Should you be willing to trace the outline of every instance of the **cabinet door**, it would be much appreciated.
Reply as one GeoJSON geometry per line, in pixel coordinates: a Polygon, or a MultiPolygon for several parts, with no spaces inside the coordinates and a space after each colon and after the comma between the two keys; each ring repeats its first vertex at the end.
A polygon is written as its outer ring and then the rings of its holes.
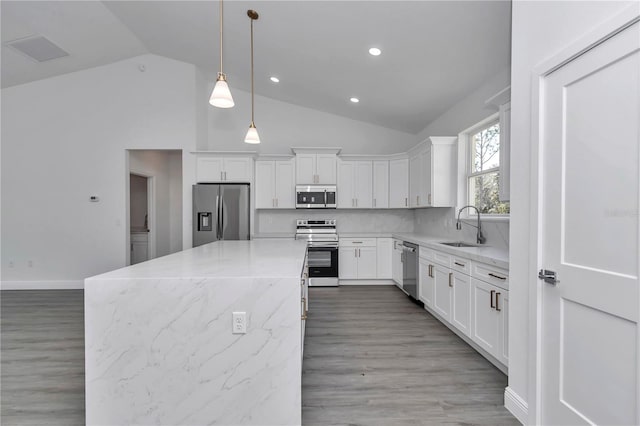
{"type": "Polygon", "coordinates": [[[318,177],[318,184],[336,184],[337,180],[336,175],[336,164],[337,158],[335,154],[317,154],[316,165],[316,173],[318,177]]]}
{"type": "Polygon", "coordinates": [[[356,248],[350,247],[339,247],[339,279],[357,279],[358,277],[357,273],[358,269],[357,267],[356,248]]]}
{"type": "Polygon", "coordinates": [[[432,206],[432,186],[431,159],[432,151],[430,148],[420,154],[421,177],[420,182],[421,182],[420,191],[420,206],[432,206]]]}
{"type": "Polygon", "coordinates": [[[373,208],[389,208],[389,161],[373,161],[373,208]]]}
{"type": "Polygon", "coordinates": [[[316,154],[296,154],[296,184],[303,185],[308,185],[317,183],[314,180],[316,172],[316,154]]]}
{"type": "Polygon", "coordinates": [[[251,182],[252,178],[252,164],[253,160],[250,158],[225,158],[224,161],[225,182],[251,182]]]}
{"type": "Polygon", "coordinates": [[[471,339],[492,355],[498,358],[498,349],[500,342],[499,338],[500,318],[499,312],[495,310],[495,292],[502,290],[489,284],[471,277],[472,301],[471,339]]]}
{"type": "Polygon", "coordinates": [[[358,279],[377,279],[377,247],[366,247],[360,247],[356,250],[358,250],[357,264],[358,262],[358,274],[357,272],[358,279]]]}
{"type": "Polygon", "coordinates": [[[500,326],[498,335],[500,339],[498,359],[500,361],[508,367],[509,355],[508,339],[509,329],[508,325],[509,311],[509,292],[498,288],[497,299],[497,311],[499,308],[499,320],[500,326]]]}
{"type": "Polygon", "coordinates": [[[402,279],[403,273],[401,257],[402,255],[402,250],[399,248],[401,243],[399,240],[394,240],[393,243],[394,247],[393,248],[393,254],[392,269],[393,279],[398,287],[402,289],[402,279]]]}
{"type": "Polygon", "coordinates": [[[219,157],[197,157],[196,168],[196,179],[198,183],[217,182],[223,181],[223,159],[219,157]]]}
{"type": "Polygon", "coordinates": [[[451,322],[451,297],[452,291],[451,291],[449,269],[437,264],[435,264],[433,268],[434,280],[434,289],[433,308],[438,314],[449,322],[451,322]]]}
{"type": "Polygon", "coordinates": [[[271,161],[256,161],[256,166],[255,195],[256,208],[260,209],[263,208],[272,208],[276,207],[275,196],[275,162],[271,161]]]}
{"type": "Polygon", "coordinates": [[[416,155],[409,159],[409,207],[419,207],[420,183],[421,171],[420,156],[416,155]]]}
{"type": "Polygon", "coordinates": [[[470,336],[470,297],[471,293],[470,278],[469,276],[458,272],[453,272],[452,303],[451,320],[452,324],[466,335],[470,336]]]}
{"type": "Polygon", "coordinates": [[[409,159],[400,159],[398,160],[393,160],[389,162],[389,208],[404,208],[409,207],[409,159]]]}
{"type": "Polygon", "coordinates": [[[392,279],[392,267],[393,247],[391,238],[377,238],[377,279],[392,279]]]}
{"type": "Polygon", "coordinates": [[[429,169],[430,167],[427,195],[428,199],[432,207],[451,207],[455,205],[456,189],[456,163],[457,159],[456,144],[456,138],[444,138],[448,140],[443,142],[440,138],[431,137],[432,143],[437,139],[437,143],[432,144],[430,148],[429,169]]]}
{"type": "Polygon", "coordinates": [[[434,284],[434,278],[429,275],[430,265],[432,265],[427,260],[419,259],[419,297],[422,302],[429,308],[433,308],[434,284]]]}
{"type": "Polygon", "coordinates": [[[356,201],[356,208],[373,208],[373,178],[372,161],[357,161],[355,164],[355,178],[354,197],[356,201]]]}
{"type": "MultiPolygon", "coordinates": [[[[294,162],[290,160],[291,161],[275,161],[275,190],[276,208],[295,208],[295,201],[294,162]]],[[[259,181],[256,176],[256,188],[259,181]]]]}
{"type": "Polygon", "coordinates": [[[346,161],[339,161],[338,170],[337,199],[337,208],[355,208],[354,186],[355,176],[355,166],[354,162],[346,161]]]}

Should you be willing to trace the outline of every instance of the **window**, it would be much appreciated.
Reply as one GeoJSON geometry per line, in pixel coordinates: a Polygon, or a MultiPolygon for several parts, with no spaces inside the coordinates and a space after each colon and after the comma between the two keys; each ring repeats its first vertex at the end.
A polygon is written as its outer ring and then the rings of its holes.
{"type": "Polygon", "coordinates": [[[510,211],[509,202],[500,201],[500,161],[501,157],[500,148],[500,122],[496,120],[485,124],[469,132],[469,146],[467,184],[468,182],[468,204],[475,205],[482,214],[495,215],[507,215],[510,211]]]}

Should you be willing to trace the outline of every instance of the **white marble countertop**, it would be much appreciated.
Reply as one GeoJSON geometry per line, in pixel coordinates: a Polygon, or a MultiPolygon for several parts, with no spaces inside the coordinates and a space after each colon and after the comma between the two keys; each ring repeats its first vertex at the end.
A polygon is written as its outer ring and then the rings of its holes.
{"type": "Polygon", "coordinates": [[[238,241],[220,241],[204,245],[95,276],[87,279],[89,282],[94,279],[147,278],[176,278],[233,277],[278,277],[282,278],[299,277],[303,267],[307,242],[281,238],[279,239],[261,239],[238,241]]]}
{"type": "Polygon", "coordinates": [[[406,233],[393,233],[393,237],[416,244],[434,249],[443,252],[463,257],[468,259],[493,265],[505,269],[509,269],[509,255],[508,250],[501,248],[488,246],[470,247],[453,247],[441,244],[440,243],[446,241],[453,241],[445,237],[436,237],[424,234],[406,233]]]}

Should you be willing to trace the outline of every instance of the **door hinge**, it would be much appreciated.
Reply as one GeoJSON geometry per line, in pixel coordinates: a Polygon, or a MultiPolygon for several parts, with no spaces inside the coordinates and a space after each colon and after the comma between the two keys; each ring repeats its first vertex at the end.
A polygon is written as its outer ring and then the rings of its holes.
{"type": "Polygon", "coordinates": [[[557,278],[556,272],[549,270],[541,269],[538,274],[538,278],[549,284],[555,285],[560,281],[557,278]]]}

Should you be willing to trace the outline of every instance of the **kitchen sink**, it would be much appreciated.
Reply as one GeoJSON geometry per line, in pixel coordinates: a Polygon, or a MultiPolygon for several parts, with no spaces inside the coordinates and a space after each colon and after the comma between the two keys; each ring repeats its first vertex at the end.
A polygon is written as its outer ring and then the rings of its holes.
{"type": "Polygon", "coordinates": [[[443,242],[439,243],[441,244],[454,247],[477,247],[479,246],[475,244],[471,244],[463,242],[443,242]]]}

